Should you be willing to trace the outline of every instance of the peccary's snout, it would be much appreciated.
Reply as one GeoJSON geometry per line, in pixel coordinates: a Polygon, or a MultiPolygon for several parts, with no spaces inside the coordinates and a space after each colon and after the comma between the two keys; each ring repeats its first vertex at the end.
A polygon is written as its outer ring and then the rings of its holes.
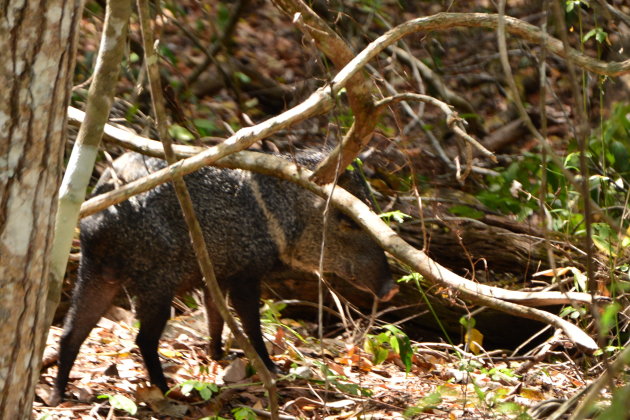
{"type": "Polygon", "coordinates": [[[391,278],[383,283],[383,285],[377,294],[378,299],[385,302],[388,301],[399,292],[399,287],[391,278]]]}

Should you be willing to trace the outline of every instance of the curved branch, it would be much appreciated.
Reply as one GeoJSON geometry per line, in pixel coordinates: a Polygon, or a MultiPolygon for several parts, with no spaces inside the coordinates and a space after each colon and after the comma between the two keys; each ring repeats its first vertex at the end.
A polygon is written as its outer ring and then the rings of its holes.
{"type": "MultiPolygon", "coordinates": [[[[345,85],[348,78],[352,77],[357,68],[362,67],[384,49],[405,36],[415,32],[444,30],[459,27],[477,27],[495,30],[498,26],[499,18],[498,14],[472,13],[440,13],[408,21],[390,30],[372,42],[347,65],[333,80],[333,85],[338,84],[345,85]]],[[[587,70],[597,74],[609,76],[619,76],[630,72],[630,59],[620,62],[606,62],[586,56],[577,50],[572,48],[565,49],[562,42],[542,31],[537,27],[515,18],[505,16],[506,31],[528,41],[544,45],[547,50],[564,58],[587,70]]]]}
{"type": "Polygon", "coordinates": [[[480,153],[494,162],[498,162],[496,156],[466,132],[461,123],[462,119],[458,116],[457,112],[452,109],[450,105],[431,96],[413,93],[400,93],[380,100],[374,105],[378,108],[387,106],[393,103],[404,101],[417,101],[431,104],[439,108],[446,116],[446,125],[453,130],[456,134],[476,148],[480,153]]]}

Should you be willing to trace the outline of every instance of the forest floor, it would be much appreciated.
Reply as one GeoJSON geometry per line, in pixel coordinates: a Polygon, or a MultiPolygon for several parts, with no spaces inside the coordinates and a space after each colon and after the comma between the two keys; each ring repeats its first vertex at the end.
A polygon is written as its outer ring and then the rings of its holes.
{"type": "MultiPolygon", "coordinates": [[[[526,418],[527,410],[556,409],[560,401],[568,399],[583,389],[588,380],[565,352],[555,352],[547,357],[547,362],[495,352],[474,354],[444,343],[412,343],[413,353],[408,372],[400,355],[389,347],[383,362],[374,366],[375,352],[344,336],[325,338],[321,347],[312,337],[317,335],[316,325],[281,318],[281,322],[263,322],[267,337],[273,344],[274,359],[282,371],[277,380],[277,394],[283,414],[300,418],[343,419],[360,418],[367,419],[436,418],[451,419],[526,418]]],[[[37,389],[38,401],[34,410],[35,418],[60,419],[123,418],[160,419],[197,419],[205,417],[246,418],[266,417],[268,402],[264,388],[239,351],[231,353],[227,360],[218,362],[207,359],[204,316],[200,309],[172,319],[161,341],[159,350],[167,377],[178,386],[166,400],[157,389],[150,387],[141,357],[134,341],[137,330],[133,326],[133,314],[116,307],[116,318],[127,318],[116,322],[103,318],[84,344],[71,374],[67,401],[55,408],[47,405],[57,367],[50,367],[43,374],[37,389]]],[[[48,364],[52,363],[61,329],[55,327],[50,331],[48,364]]]]}

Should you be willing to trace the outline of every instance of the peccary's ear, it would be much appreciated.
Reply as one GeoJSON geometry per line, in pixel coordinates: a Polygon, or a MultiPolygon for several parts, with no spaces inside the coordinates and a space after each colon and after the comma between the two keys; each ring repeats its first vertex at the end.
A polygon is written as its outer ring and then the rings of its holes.
{"type": "Polygon", "coordinates": [[[366,204],[372,208],[375,208],[375,204],[370,193],[370,187],[365,178],[359,174],[360,169],[354,163],[351,166],[355,169],[351,170],[347,170],[343,172],[339,178],[338,184],[350,192],[366,204]]]}

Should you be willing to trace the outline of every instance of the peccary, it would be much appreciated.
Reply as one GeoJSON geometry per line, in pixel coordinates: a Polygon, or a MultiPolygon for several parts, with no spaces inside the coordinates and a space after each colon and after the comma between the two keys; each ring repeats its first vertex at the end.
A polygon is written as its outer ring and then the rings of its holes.
{"type": "MultiPolygon", "coordinates": [[[[141,325],[136,340],[152,382],[165,393],[168,388],[157,353],[159,340],[169,316],[171,300],[175,294],[204,286],[179,205],[171,184],[167,183],[84,219],[80,222],[81,260],[78,277],[60,343],[58,372],[53,401],[58,402],[63,398],[70,371],[83,341],[123,287],[136,299],[136,311],[141,325]]],[[[229,297],[253,346],[269,368],[276,370],[264,344],[260,327],[259,303],[261,278],[282,266],[312,272],[318,269],[322,236],[324,200],[290,182],[246,171],[207,167],[184,177],[201,224],[219,284],[229,297]]],[[[396,293],[397,287],[392,280],[384,253],[375,242],[350,219],[332,208],[327,225],[324,269],[385,300],[396,293]]],[[[127,182],[164,167],[164,161],[128,152],[115,161],[113,167],[104,172],[93,193],[99,194],[114,188],[119,179],[127,182]]],[[[224,322],[206,293],[211,357],[220,358],[222,354],[221,334],[224,322]]],[[[366,186],[356,173],[345,172],[339,183],[362,199],[366,199],[366,186]]],[[[323,156],[321,152],[303,152],[295,158],[302,166],[313,167],[323,156]]]]}

